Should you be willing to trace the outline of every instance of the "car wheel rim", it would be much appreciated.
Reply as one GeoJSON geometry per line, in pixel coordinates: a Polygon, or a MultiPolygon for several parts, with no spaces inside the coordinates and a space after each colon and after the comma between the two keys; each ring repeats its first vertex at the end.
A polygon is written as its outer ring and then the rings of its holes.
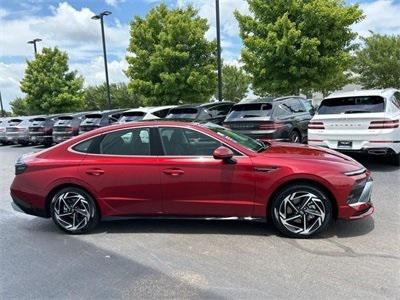
{"type": "Polygon", "coordinates": [[[57,196],[53,200],[54,216],[60,226],[69,231],[77,231],[85,227],[94,214],[94,210],[90,204],[84,196],[78,193],[74,192],[67,192],[57,196]]]}
{"type": "Polygon", "coordinates": [[[292,139],[291,139],[293,143],[298,143],[300,139],[297,133],[295,133],[292,135],[292,139]]]}
{"type": "Polygon", "coordinates": [[[318,230],[324,222],[326,215],[326,209],[323,200],[318,196],[312,193],[305,191],[290,193],[282,202],[279,207],[279,209],[275,209],[275,214],[279,219],[282,225],[288,230],[293,233],[303,235],[309,235],[318,230]]]}

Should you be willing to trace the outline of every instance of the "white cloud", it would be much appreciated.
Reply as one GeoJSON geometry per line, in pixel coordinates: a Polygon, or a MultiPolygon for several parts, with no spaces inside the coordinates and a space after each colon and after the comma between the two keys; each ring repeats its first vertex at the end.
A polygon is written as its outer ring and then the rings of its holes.
{"type": "Polygon", "coordinates": [[[0,89],[2,96],[4,107],[6,110],[10,110],[9,102],[16,97],[24,95],[20,90],[19,85],[19,80],[23,77],[25,66],[26,65],[22,63],[7,64],[0,62],[0,89]]]}
{"type": "Polygon", "coordinates": [[[124,0],[105,0],[105,2],[107,5],[114,6],[114,7],[118,5],[120,3],[122,3],[126,1],[124,0]]]}
{"type": "MultiPolygon", "coordinates": [[[[1,49],[0,56],[18,56],[31,57],[32,53],[32,46],[25,43],[35,37],[43,39],[39,46],[59,46],[62,50],[66,50],[72,59],[84,59],[88,57],[93,57],[93,52],[101,51],[101,35],[99,21],[92,20],[91,18],[95,13],[88,8],[76,9],[66,2],[62,2],[56,7],[51,8],[52,14],[44,17],[40,17],[33,15],[27,15],[18,19],[10,19],[5,17],[9,12],[4,11],[0,13],[0,39],[1,49]]],[[[122,25],[117,21],[115,26],[106,25],[112,20],[109,16],[105,21],[105,25],[107,47],[111,54],[115,53],[121,55],[127,47],[129,40],[128,36],[129,32],[129,25],[122,25]]]]}
{"type": "Polygon", "coordinates": [[[393,0],[379,0],[372,2],[359,4],[365,15],[365,19],[361,22],[353,26],[353,29],[361,35],[365,37],[370,35],[370,30],[376,33],[389,34],[400,34],[400,2],[393,0]]]}
{"type": "MultiPolygon", "coordinates": [[[[250,14],[249,8],[246,0],[220,0],[220,12],[221,30],[222,34],[228,37],[235,37],[239,35],[239,29],[237,21],[234,15],[234,11],[237,10],[241,13],[246,14],[250,14]]],[[[214,0],[203,1],[205,0],[177,0],[177,4],[179,7],[186,6],[191,4],[199,10],[199,14],[200,16],[208,19],[210,25],[210,29],[207,35],[210,38],[215,38],[216,32],[216,25],[215,4],[214,0]]]]}

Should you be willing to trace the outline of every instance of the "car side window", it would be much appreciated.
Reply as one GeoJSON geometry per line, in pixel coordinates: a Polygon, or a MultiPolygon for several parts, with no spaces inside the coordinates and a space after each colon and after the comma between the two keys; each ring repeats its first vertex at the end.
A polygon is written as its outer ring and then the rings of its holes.
{"type": "Polygon", "coordinates": [[[289,117],[291,115],[291,111],[289,110],[287,106],[284,105],[284,103],[283,103],[276,105],[276,106],[274,110],[274,117],[279,118],[277,119],[282,118],[289,117]]]}
{"type": "Polygon", "coordinates": [[[74,150],[78,152],[85,153],[89,153],[89,150],[91,146],[94,139],[91,139],[84,141],[78,144],[71,148],[74,150]]]}
{"type": "Polygon", "coordinates": [[[213,117],[217,117],[226,116],[229,112],[232,106],[233,105],[227,104],[221,104],[208,109],[212,115],[213,117]]]}
{"type": "Polygon", "coordinates": [[[400,109],[400,92],[395,92],[393,97],[392,99],[394,100],[392,100],[395,106],[400,109]]]}
{"type": "Polygon", "coordinates": [[[206,135],[196,131],[184,128],[170,127],[164,127],[160,129],[160,134],[164,150],[165,155],[170,156],[212,156],[215,149],[222,145],[219,141],[206,135]]]}
{"type": "Polygon", "coordinates": [[[152,113],[154,114],[152,115],[156,115],[154,116],[161,118],[165,118],[168,114],[170,110],[170,108],[166,109],[163,109],[152,113]]]}
{"type": "Polygon", "coordinates": [[[100,154],[110,155],[139,156],[147,156],[151,155],[150,144],[150,128],[133,128],[135,129],[123,130],[109,133],[104,136],[99,144],[98,150],[100,154]]]}

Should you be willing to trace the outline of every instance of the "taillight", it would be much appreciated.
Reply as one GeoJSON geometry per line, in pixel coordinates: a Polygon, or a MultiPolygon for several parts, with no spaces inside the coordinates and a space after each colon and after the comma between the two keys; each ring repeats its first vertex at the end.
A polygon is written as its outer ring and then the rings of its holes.
{"type": "Polygon", "coordinates": [[[377,121],[371,121],[370,124],[369,129],[385,129],[394,128],[398,128],[400,124],[399,125],[399,120],[381,120],[377,121]]]}
{"type": "Polygon", "coordinates": [[[312,121],[314,122],[309,122],[308,127],[308,129],[325,129],[324,124],[323,122],[318,122],[312,121]]]}
{"type": "Polygon", "coordinates": [[[0,128],[0,132],[5,132],[6,131],[5,128],[0,128]]]}
{"type": "Polygon", "coordinates": [[[264,130],[275,130],[280,128],[283,127],[283,123],[275,122],[267,122],[263,123],[259,125],[259,129],[264,130]]]}

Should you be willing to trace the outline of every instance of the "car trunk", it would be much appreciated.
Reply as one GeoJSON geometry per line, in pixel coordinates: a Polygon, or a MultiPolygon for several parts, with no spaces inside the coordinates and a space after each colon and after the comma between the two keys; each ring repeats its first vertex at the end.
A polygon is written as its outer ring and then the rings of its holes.
{"type": "Polygon", "coordinates": [[[73,131],[72,125],[74,118],[73,116],[63,116],[59,117],[53,128],[53,133],[68,133],[72,131],[73,131]]]}
{"type": "Polygon", "coordinates": [[[103,115],[101,114],[87,114],[89,115],[85,115],[85,117],[81,123],[79,128],[80,132],[87,132],[100,127],[100,125],[103,115]]]}
{"type": "Polygon", "coordinates": [[[36,118],[32,120],[31,121],[29,128],[29,132],[32,133],[43,133],[45,130],[45,125],[46,119],[44,118],[36,118]]]}
{"type": "Polygon", "coordinates": [[[224,125],[225,126],[234,130],[255,130],[272,129],[273,123],[271,120],[272,107],[272,103],[246,103],[244,104],[238,104],[234,106],[231,111],[228,115],[225,120],[224,125]]]}
{"type": "Polygon", "coordinates": [[[22,120],[20,119],[14,119],[10,120],[6,128],[6,132],[8,133],[12,133],[20,131],[20,128],[18,127],[22,122],[22,120]]]}

